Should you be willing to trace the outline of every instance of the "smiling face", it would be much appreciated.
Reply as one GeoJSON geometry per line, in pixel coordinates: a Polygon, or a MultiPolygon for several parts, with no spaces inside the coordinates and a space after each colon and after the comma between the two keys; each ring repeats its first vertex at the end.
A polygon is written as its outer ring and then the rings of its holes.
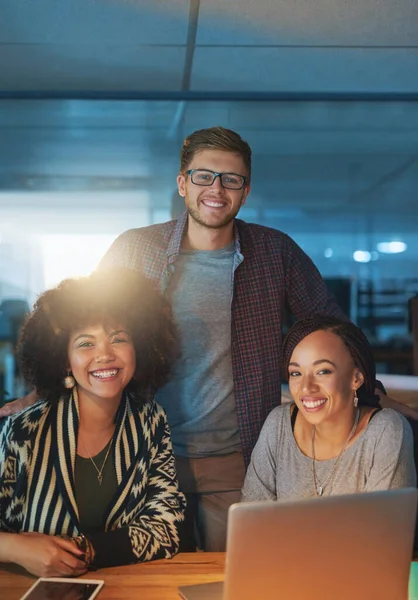
{"type": "Polygon", "coordinates": [[[95,399],[109,400],[119,404],[124,389],[132,379],[136,366],[135,350],[130,336],[122,326],[105,328],[101,325],[87,326],[73,332],[70,337],[68,347],[68,354],[69,366],[77,383],[78,394],[80,399],[88,397],[95,399]]]}
{"type": "Polygon", "coordinates": [[[308,335],[294,348],[288,368],[290,392],[303,417],[311,424],[317,425],[327,420],[333,420],[346,417],[352,420],[354,394],[364,381],[363,375],[355,365],[348,350],[339,336],[328,331],[318,330],[308,335]]]}
{"type": "MultiPolygon", "coordinates": [[[[215,229],[224,227],[231,223],[244,203],[251,187],[247,184],[240,190],[225,189],[221,185],[220,179],[218,176],[211,186],[200,186],[192,183],[190,175],[180,174],[177,179],[179,194],[184,197],[187,211],[190,217],[197,223],[202,226],[215,229]]],[[[249,176],[243,158],[238,154],[221,150],[214,150],[206,149],[195,154],[187,169],[205,169],[221,173],[234,173],[240,175],[249,176]]]]}

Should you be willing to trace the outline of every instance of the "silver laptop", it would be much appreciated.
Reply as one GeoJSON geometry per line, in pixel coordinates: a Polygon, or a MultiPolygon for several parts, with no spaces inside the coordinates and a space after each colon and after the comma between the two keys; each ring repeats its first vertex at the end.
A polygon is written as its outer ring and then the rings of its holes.
{"type": "Polygon", "coordinates": [[[179,591],[183,600],[407,600],[409,575],[412,556],[418,496],[417,489],[397,490],[305,500],[294,502],[258,502],[235,504],[229,509],[225,584],[217,583],[182,587],[179,591]]]}

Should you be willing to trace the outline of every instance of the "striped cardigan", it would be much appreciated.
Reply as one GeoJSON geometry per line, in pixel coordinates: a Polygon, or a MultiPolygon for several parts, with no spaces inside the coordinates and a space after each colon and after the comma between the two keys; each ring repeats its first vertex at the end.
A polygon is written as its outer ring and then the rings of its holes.
{"type": "MultiPolygon", "coordinates": [[[[170,557],[178,551],[179,542],[178,527],[184,518],[185,498],[178,488],[170,435],[163,409],[153,400],[139,406],[131,396],[124,395],[118,412],[112,454],[115,467],[118,489],[106,514],[104,531],[88,535],[96,551],[95,566],[109,566],[170,557]]],[[[0,422],[0,532],[39,532],[51,535],[76,535],[81,533],[75,494],[74,477],[79,416],[77,396],[73,394],[68,400],[60,399],[56,404],[40,401],[33,406],[0,422]]]]}

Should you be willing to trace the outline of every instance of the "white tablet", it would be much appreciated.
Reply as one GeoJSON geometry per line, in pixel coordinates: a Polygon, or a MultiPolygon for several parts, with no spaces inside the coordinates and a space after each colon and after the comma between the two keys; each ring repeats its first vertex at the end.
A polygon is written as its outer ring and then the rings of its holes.
{"type": "Polygon", "coordinates": [[[73,579],[67,578],[40,578],[35,583],[20,600],[93,600],[97,595],[104,584],[104,580],[73,579]]]}

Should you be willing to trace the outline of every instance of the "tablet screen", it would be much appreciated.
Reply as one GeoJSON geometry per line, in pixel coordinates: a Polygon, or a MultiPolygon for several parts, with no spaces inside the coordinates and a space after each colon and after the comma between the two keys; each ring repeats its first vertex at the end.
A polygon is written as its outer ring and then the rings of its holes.
{"type": "Polygon", "coordinates": [[[80,580],[69,580],[65,581],[61,580],[45,579],[40,579],[24,597],[24,600],[91,600],[95,597],[102,586],[102,582],[91,582],[80,580]]]}

